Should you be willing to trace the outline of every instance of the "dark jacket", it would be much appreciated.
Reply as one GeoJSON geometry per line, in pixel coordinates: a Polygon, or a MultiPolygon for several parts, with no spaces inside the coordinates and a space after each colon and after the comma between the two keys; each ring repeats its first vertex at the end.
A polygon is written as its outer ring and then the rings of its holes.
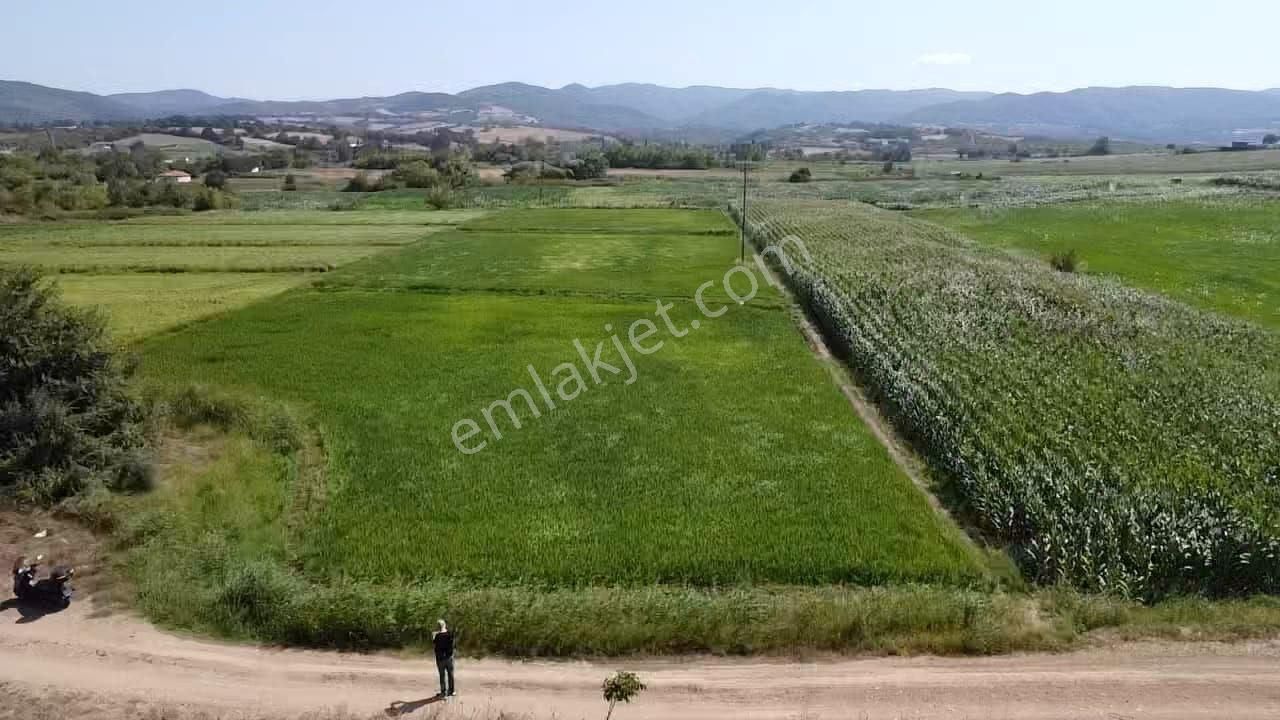
{"type": "Polygon", "coordinates": [[[433,638],[433,643],[435,654],[437,660],[445,660],[453,657],[454,651],[454,637],[451,631],[443,631],[435,634],[433,638]]]}

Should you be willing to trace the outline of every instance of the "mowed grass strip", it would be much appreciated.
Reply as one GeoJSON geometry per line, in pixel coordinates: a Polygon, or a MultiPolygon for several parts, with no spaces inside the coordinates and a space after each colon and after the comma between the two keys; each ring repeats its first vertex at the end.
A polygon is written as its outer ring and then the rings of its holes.
{"type": "Polygon", "coordinates": [[[171,216],[145,216],[127,221],[124,225],[257,225],[261,226],[290,225],[414,225],[456,225],[483,217],[488,212],[481,210],[459,210],[429,211],[425,207],[421,210],[360,210],[338,211],[290,210],[248,212],[234,211],[218,211],[201,213],[175,218],[171,216]]]}
{"type": "Polygon", "coordinates": [[[352,246],[309,246],[212,247],[203,246],[183,247],[163,246],[29,247],[7,248],[0,252],[0,265],[31,266],[53,273],[110,273],[129,272],[152,273],[213,272],[324,272],[376,253],[382,248],[370,245],[352,246]]]}
{"type": "Polygon", "coordinates": [[[393,246],[411,243],[444,228],[440,226],[405,225],[373,225],[341,226],[337,225],[236,223],[206,224],[187,223],[141,224],[127,223],[112,224],[0,226],[0,253],[16,252],[36,248],[123,246],[146,247],[260,247],[283,246],[393,246]]]}
{"type": "Polygon", "coordinates": [[[921,212],[919,217],[951,227],[985,244],[1012,249],[1046,259],[1051,255],[1076,250],[1087,273],[1111,275],[1135,286],[1158,292],[1191,304],[1280,328],[1280,204],[1263,200],[1238,200],[1218,202],[1166,202],[1147,204],[1078,204],[1010,210],[945,210],[921,212]]]}
{"type": "Polygon", "coordinates": [[[459,222],[476,217],[476,213],[412,213],[415,222],[391,212],[384,218],[374,218],[371,213],[347,214],[314,211],[271,213],[211,213],[183,216],[144,217],[125,222],[101,223],[16,224],[0,227],[0,265],[30,265],[59,277],[66,299],[76,305],[104,309],[117,343],[128,343],[155,332],[260,300],[306,282],[312,272],[325,271],[412,243],[459,222]],[[348,224],[326,222],[344,214],[348,224]],[[438,224],[423,221],[432,216],[438,224]]]}
{"type": "MultiPolygon", "coordinates": [[[[305,564],[312,576],[407,582],[446,578],[493,584],[522,582],[545,585],[684,583],[706,586],[740,582],[795,583],[975,582],[984,574],[957,531],[944,523],[854,415],[783,311],[735,309],[677,340],[662,330],[663,348],[649,356],[634,356],[637,380],[626,385],[627,373],[596,385],[572,342],[579,337],[588,350],[642,318],[654,319],[654,302],[588,302],[578,298],[522,298],[483,294],[452,295],[302,291],[146,341],[144,372],[154,382],[179,386],[196,379],[253,395],[265,395],[310,407],[323,427],[333,475],[328,507],[308,535],[305,564]],[[576,362],[588,388],[572,401],[557,396],[557,410],[539,405],[539,418],[516,396],[520,430],[498,409],[499,439],[484,418],[483,409],[520,387],[539,397],[527,368],[533,366],[555,393],[554,369],[576,362]],[[483,451],[466,456],[455,447],[451,429],[465,417],[485,426],[483,451]]],[[[698,312],[686,300],[670,313],[677,327],[689,329],[698,312]]],[[[625,367],[606,341],[604,360],[625,367]]]]}
{"type": "Polygon", "coordinates": [[[76,306],[101,308],[106,314],[113,339],[119,343],[129,343],[151,334],[211,315],[236,309],[292,288],[306,281],[308,276],[300,274],[245,273],[184,273],[175,275],[143,274],[99,275],[60,275],[56,280],[66,301],[76,306]]]}

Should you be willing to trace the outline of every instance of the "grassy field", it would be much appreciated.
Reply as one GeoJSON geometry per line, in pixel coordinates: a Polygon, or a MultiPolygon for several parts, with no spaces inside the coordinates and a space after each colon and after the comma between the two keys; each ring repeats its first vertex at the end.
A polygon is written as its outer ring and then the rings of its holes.
{"type": "Polygon", "coordinates": [[[349,212],[204,213],[180,216],[146,216],[122,222],[70,223],[19,223],[0,225],[0,265],[32,266],[59,277],[67,299],[78,305],[103,308],[118,342],[128,342],[193,319],[241,307],[298,285],[345,264],[404,246],[482,214],[474,211],[374,213],[349,212]]]}
{"type": "MultiPolygon", "coordinates": [[[[868,173],[862,166],[827,163],[812,163],[814,181],[807,183],[787,183],[785,169],[799,163],[769,164],[749,177],[750,194],[757,199],[859,201],[899,210],[931,208],[1031,206],[1097,200],[1141,202],[1243,196],[1274,197],[1274,192],[1216,183],[1220,174],[1182,175],[1150,173],[1104,174],[1106,169],[1067,175],[987,174],[978,179],[974,168],[967,168],[968,177],[953,177],[944,173],[917,177],[901,174],[868,173]]],[[[478,209],[551,208],[643,209],[674,208],[723,210],[730,201],[741,196],[742,178],[710,171],[672,176],[617,176],[607,185],[552,184],[544,185],[480,185],[460,191],[453,197],[458,206],[478,209]]],[[[413,212],[426,208],[424,191],[399,190],[365,194],[336,192],[246,193],[241,197],[244,210],[311,210],[337,207],[363,212],[413,212]]],[[[1259,177],[1275,183],[1273,174],[1249,173],[1241,177],[1259,177]]]]}
{"type": "Polygon", "coordinates": [[[298,559],[311,577],[397,583],[427,578],[486,584],[526,583],[547,586],[774,583],[981,582],[986,573],[955,529],[945,525],[857,418],[799,336],[773,289],[716,320],[698,319],[691,297],[701,282],[718,281],[736,261],[737,241],[725,219],[714,214],[579,212],[509,213],[333,273],[322,288],[304,290],[144,343],[144,372],[151,381],[178,387],[196,380],[251,397],[270,396],[309,409],[323,429],[333,475],[327,507],[308,531],[298,559]],[[580,361],[575,338],[589,350],[604,340],[604,360],[624,369],[627,361],[606,340],[639,319],[653,319],[658,301],[671,302],[670,317],[684,338],[660,332],[661,352],[631,358],[636,372],[606,378],[557,410],[534,416],[517,400],[524,427],[484,435],[488,444],[478,455],[459,453],[451,428],[520,388],[534,389],[530,366],[549,382],[567,379],[556,367],[580,361]],[[512,297],[509,291],[590,292],[590,297],[512,297]],[[448,294],[414,292],[420,280],[448,294]]]}
{"type": "Polygon", "coordinates": [[[1074,175],[1182,174],[1259,171],[1280,169],[1280,149],[1242,152],[1204,152],[1188,154],[1161,153],[1143,154],[1122,154],[1103,156],[1024,160],[1016,163],[1008,160],[920,160],[912,164],[919,176],[945,175],[954,172],[993,175],[1074,175]]]}
{"type": "Polygon", "coordinates": [[[191,273],[178,274],[62,275],[56,279],[65,299],[74,305],[99,308],[106,313],[115,341],[122,343],[130,343],[165,329],[199,318],[242,307],[292,288],[306,281],[307,275],[262,273],[191,273]]]}
{"type": "MultiPolygon", "coordinates": [[[[360,226],[364,225],[397,226],[452,227],[485,216],[486,210],[454,210],[436,211],[420,206],[414,209],[364,211],[358,210],[319,212],[304,209],[276,210],[265,212],[214,211],[184,216],[179,220],[183,226],[219,225],[224,226],[248,225],[263,228],[263,233],[274,233],[277,225],[296,225],[314,227],[321,230],[326,226],[360,226]]],[[[176,222],[172,216],[144,216],[128,220],[129,227],[151,224],[167,225],[176,222]]]]}
{"type": "Polygon", "coordinates": [[[1190,626],[1246,634],[1280,626],[1272,600],[1214,604],[1177,600],[1148,609],[1114,597],[1076,595],[1063,585],[1113,596],[1246,595],[1280,590],[1280,497],[1275,481],[1280,448],[1280,347],[1275,332],[1275,215],[1267,188],[1215,183],[1211,174],[1259,170],[1269,155],[1245,153],[1211,157],[1083,161],[972,177],[883,175],[879,164],[813,163],[813,183],[785,182],[796,163],[769,163],[750,178],[757,241],[800,236],[815,255],[792,278],[798,298],[898,431],[928,462],[943,503],[1046,588],[1028,592],[999,551],[982,551],[933,508],[856,416],[797,331],[784,296],[763,284],[750,302],[734,306],[719,281],[738,259],[737,229],[721,215],[741,190],[732,171],[633,176],[604,185],[476,186],[456,195],[463,210],[429,211],[424,192],[244,191],[242,211],[142,217],[122,222],[0,225],[0,263],[36,263],[55,273],[72,303],[106,307],[117,335],[142,357],[140,386],[169,423],[159,456],[208,458],[195,468],[164,462],[158,492],[129,500],[120,531],[142,609],[166,625],[280,642],[354,647],[422,645],[442,613],[468,629],[468,650],[522,654],[832,650],[982,652],[1059,647],[1097,626],[1176,636],[1190,626]],[[653,321],[655,354],[617,352],[637,319],[653,321]],[[1043,255],[1072,247],[1082,254],[1084,273],[1054,273],[1043,255]],[[575,340],[620,371],[592,378],[575,340]],[[729,310],[714,320],[698,312],[694,293],[709,280],[703,300],[729,310]]]}
{"type": "Polygon", "coordinates": [[[389,223],[374,229],[362,224],[344,225],[322,222],[336,219],[320,213],[319,223],[294,223],[285,218],[261,216],[266,222],[233,222],[231,217],[206,219],[200,216],[169,218],[163,223],[151,217],[117,224],[60,225],[55,224],[0,226],[0,252],[10,254],[46,250],[135,247],[140,248],[258,247],[265,248],[370,247],[403,245],[419,239],[426,234],[427,224],[420,222],[415,224],[389,223]]]}
{"type": "Polygon", "coordinates": [[[1030,578],[1043,583],[1068,582],[1082,588],[1152,597],[1184,593],[1239,594],[1280,591],[1280,501],[1275,482],[1280,451],[1280,373],[1269,359],[1280,356],[1280,336],[1257,327],[1222,318],[1097,278],[1055,272],[1044,261],[1018,259],[933,225],[862,205],[762,202],[752,206],[751,222],[761,241],[795,235],[804,239],[814,258],[792,275],[798,294],[898,426],[952,483],[956,501],[982,529],[1007,544],[1030,578]]]}
{"type": "Polygon", "coordinates": [[[171,158],[200,157],[219,154],[225,151],[221,145],[198,137],[188,137],[159,133],[143,133],[114,142],[115,147],[120,150],[126,150],[133,145],[139,142],[143,143],[147,148],[159,151],[171,158]]]}
{"type": "Polygon", "coordinates": [[[1075,249],[1088,273],[1113,276],[1138,287],[1153,290],[1195,305],[1280,328],[1280,205],[1268,200],[1239,200],[1228,202],[1173,202],[1153,204],[1118,204],[1090,203],[998,211],[980,210],[944,210],[923,212],[919,217],[938,222],[992,246],[1016,249],[1038,259],[1075,249]]]}

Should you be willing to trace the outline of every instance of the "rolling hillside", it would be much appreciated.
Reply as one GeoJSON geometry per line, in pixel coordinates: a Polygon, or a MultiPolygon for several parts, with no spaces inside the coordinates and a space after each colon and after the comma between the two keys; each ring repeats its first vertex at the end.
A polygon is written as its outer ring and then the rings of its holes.
{"type": "Polygon", "coordinates": [[[990,128],[1003,131],[1054,136],[1109,135],[1157,141],[1226,140],[1236,131],[1280,127],[1280,91],[1256,92],[1207,88],[1127,87],[1123,88],[1085,88],[1064,93],[1004,94],[985,99],[958,102],[918,109],[904,116],[907,121],[990,128]]]}
{"type": "Polygon", "coordinates": [[[696,126],[725,127],[746,131],[776,127],[801,122],[817,123],[862,121],[871,123],[896,121],[901,115],[942,103],[989,98],[990,93],[965,93],[942,89],[904,91],[874,90],[843,92],[803,92],[784,90],[764,90],[753,93],[727,105],[715,108],[689,119],[688,124],[696,126]]]}
{"type": "Polygon", "coordinates": [[[150,117],[178,114],[191,114],[209,112],[216,112],[218,107],[233,103],[237,100],[216,97],[198,90],[186,89],[153,92],[123,93],[106,96],[111,100],[125,105],[150,117]]]}
{"type": "Polygon", "coordinates": [[[56,89],[24,82],[0,80],[0,122],[16,124],[21,123],[46,123],[68,121],[117,120],[136,116],[136,111],[127,105],[112,99],[90,93],[56,89]]]}
{"type": "Polygon", "coordinates": [[[402,122],[438,119],[472,122],[507,117],[548,126],[681,139],[702,138],[732,139],[753,131],[801,123],[896,123],[979,128],[995,132],[1073,138],[1107,135],[1120,139],[1161,142],[1220,142],[1231,139],[1250,139],[1280,128],[1280,88],[1257,92],[1208,88],[1133,87],[1080,89],[1063,93],[999,94],[932,89],[897,91],[804,92],[778,89],[739,89],[702,86],[675,88],[633,83],[592,88],[576,84],[554,89],[514,82],[481,87],[454,94],[413,91],[387,97],[366,97],[311,101],[266,101],[216,97],[193,89],[102,96],[51,88],[20,82],[0,81],[0,123],[139,120],[175,115],[311,115],[326,121],[351,123],[352,119],[400,117],[402,122]]]}

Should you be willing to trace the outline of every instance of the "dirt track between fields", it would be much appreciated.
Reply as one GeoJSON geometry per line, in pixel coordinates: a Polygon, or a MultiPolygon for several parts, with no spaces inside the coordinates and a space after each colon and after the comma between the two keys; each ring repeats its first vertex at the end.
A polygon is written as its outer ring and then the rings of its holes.
{"type": "MultiPolygon", "coordinates": [[[[807,662],[694,658],[685,661],[513,662],[491,659],[458,661],[459,700],[440,711],[439,706],[418,711],[417,717],[496,718],[499,710],[521,716],[569,719],[603,717],[598,685],[607,674],[620,667],[638,672],[651,689],[615,715],[626,720],[657,718],[751,719],[756,718],[1280,718],[1280,640],[1229,645],[1201,643],[1142,643],[1057,655],[1022,655],[992,658],[888,658],[823,660],[807,662]]],[[[36,695],[54,692],[92,698],[90,717],[138,717],[139,708],[165,708],[165,718],[185,709],[238,718],[246,713],[290,717],[322,710],[343,709],[360,716],[377,715],[394,700],[414,700],[431,694],[435,681],[434,664],[423,660],[225,645],[170,635],[128,615],[102,616],[86,604],[25,623],[14,608],[0,612],[0,682],[36,695]]]]}

